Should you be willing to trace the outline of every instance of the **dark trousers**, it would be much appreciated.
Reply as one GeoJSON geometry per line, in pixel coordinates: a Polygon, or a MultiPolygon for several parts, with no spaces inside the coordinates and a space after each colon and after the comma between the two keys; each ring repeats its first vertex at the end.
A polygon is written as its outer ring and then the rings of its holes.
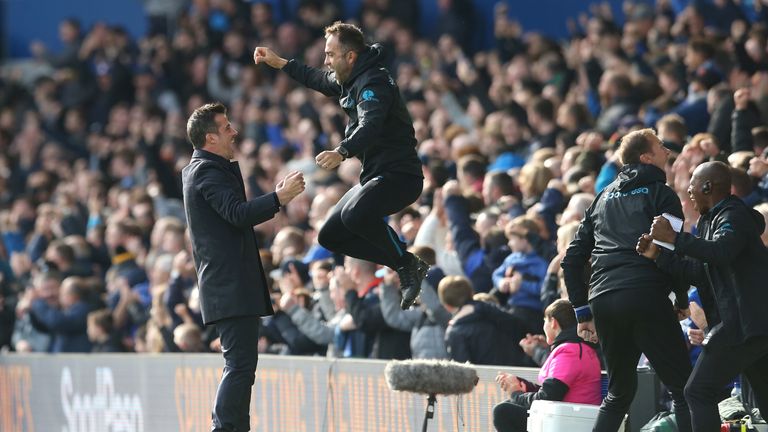
{"type": "Polygon", "coordinates": [[[507,400],[496,405],[493,409],[493,425],[498,432],[526,432],[527,428],[528,409],[520,405],[515,404],[511,400],[507,400]]]}
{"type": "Polygon", "coordinates": [[[735,343],[722,332],[715,332],[711,336],[698,359],[685,389],[685,395],[690,407],[693,427],[696,432],[719,431],[721,422],[717,404],[720,400],[721,389],[733,380],[742,371],[753,390],[754,396],[761,413],[768,413],[768,336],[753,337],[742,343],[735,343]]]}
{"type": "Polygon", "coordinates": [[[334,252],[394,268],[398,265],[398,259],[406,253],[406,246],[391,227],[385,222],[385,217],[398,212],[414,202],[422,194],[423,178],[409,175],[393,173],[373,178],[363,185],[356,185],[345,194],[335,207],[318,234],[318,241],[324,247],[334,252]]]}
{"type": "Polygon", "coordinates": [[[671,392],[679,432],[691,432],[690,413],[684,395],[684,388],[692,369],[681,329],[671,302],[662,292],[649,287],[649,289],[629,289],[603,293],[590,302],[600,343],[605,358],[609,381],[608,394],[601,405],[593,431],[602,432],[613,432],[617,431],[633,400],[637,387],[637,366],[641,353],[645,354],[660,379],[671,392]]]}
{"type": "Polygon", "coordinates": [[[251,397],[251,390],[254,383],[258,359],[258,343],[260,318],[256,316],[249,316],[224,319],[216,322],[216,327],[220,338],[225,364],[221,381],[218,387],[212,415],[213,431],[241,432],[250,430],[249,410],[251,397]]]}

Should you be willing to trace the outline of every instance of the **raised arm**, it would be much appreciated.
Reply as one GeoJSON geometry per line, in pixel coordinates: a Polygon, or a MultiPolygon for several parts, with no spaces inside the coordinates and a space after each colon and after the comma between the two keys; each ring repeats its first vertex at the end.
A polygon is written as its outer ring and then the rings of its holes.
{"type": "Polygon", "coordinates": [[[290,317],[292,322],[296,325],[301,333],[314,342],[321,345],[333,343],[334,332],[336,325],[321,322],[305,309],[298,306],[295,306],[287,312],[290,317]]]}
{"type": "Polygon", "coordinates": [[[381,284],[379,293],[381,309],[384,321],[391,327],[403,331],[411,331],[417,324],[423,312],[418,309],[401,310],[400,305],[400,298],[398,289],[394,285],[386,284],[381,284]]]}
{"type": "Polygon", "coordinates": [[[564,279],[570,301],[576,310],[578,315],[586,318],[591,315],[588,304],[588,265],[594,245],[594,233],[589,211],[582,221],[574,238],[570,244],[562,261],[561,266],[564,272],[564,279]]]}
{"type": "Polygon", "coordinates": [[[339,96],[341,93],[341,86],[336,82],[334,74],[329,71],[323,71],[319,69],[304,65],[295,60],[288,60],[281,57],[269,48],[265,47],[257,47],[254,52],[254,60],[255,64],[266,64],[273,68],[282,70],[295,80],[308,88],[315,90],[327,96],[339,96]]]}

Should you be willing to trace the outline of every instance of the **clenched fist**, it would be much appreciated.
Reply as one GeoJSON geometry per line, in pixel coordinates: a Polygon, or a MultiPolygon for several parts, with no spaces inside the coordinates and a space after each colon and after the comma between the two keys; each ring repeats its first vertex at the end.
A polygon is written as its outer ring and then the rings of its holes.
{"type": "Polygon", "coordinates": [[[299,194],[305,190],[305,181],[302,173],[298,171],[293,171],[276,185],[276,193],[281,206],[285,206],[294,198],[299,194]]]}
{"type": "Polygon", "coordinates": [[[324,151],[320,153],[316,156],[316,161],[317,165],[324,169],[331,170],[336,168],[345,159],[342,155],[336,151],[332,150],[328,151],[324,151]]]}
{"type": "Polygon", "coordinates": [[[254,63],[257,65],[263,62],[273,68],[282,69],[288,61],[278,55],[268,47],[257,47],[254,51],[254,63]]]}

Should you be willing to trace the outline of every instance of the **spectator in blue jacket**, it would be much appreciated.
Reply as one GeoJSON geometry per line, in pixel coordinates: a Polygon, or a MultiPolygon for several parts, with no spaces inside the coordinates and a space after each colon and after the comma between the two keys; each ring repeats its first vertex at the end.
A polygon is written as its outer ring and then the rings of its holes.
{"type": "Polygon", "coordinates": [[[468,200],[464,198],[461,194],[458,182],[449,180],[442,188],[445,212],[447,217],[454,246],[463,265],[463,271],[471,282],[476,292],[488,292],[493,288],[491,276],[493,272],[503,261],[509,252],[503,232],[494,226],[498,219],[498,214],[492,211],[483,211],[478,217],[474,229],[471,223],[468,200]]]}
{"type": "Polygon", "coordinates": [[[510,308],[511,313],[527,324],[520,338],[525,337],[525,332],[535,334],[539,329],[540,323],[543,318],[543,306],[541,300],[541,287],[547,272],[548,262],[536,253],[530,239],[538,235],[538,225],[530,218],[523,216],[514,219],[507,224],[505,231],[512,252],[493,273],[493,280],[495,292],[504,305],[510,308]]]}
{"type": "Polygon", "coordinates": [[[31,308],[32,318],[54,336],[50,352],[56,353],[65,352],[91,352],[91,343],[87,334],[87,318],[90,308],[82,299],[84,295],[83,279],[75,277],[71,277],[63,280],[59,298],[59,307],[54,306],[43,299],[36,299],[32,304],[31,308]]]}

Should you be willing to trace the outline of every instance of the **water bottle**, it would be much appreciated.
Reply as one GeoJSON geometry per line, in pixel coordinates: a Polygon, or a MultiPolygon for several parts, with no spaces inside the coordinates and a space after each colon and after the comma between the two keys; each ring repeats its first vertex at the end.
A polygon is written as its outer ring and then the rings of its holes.
{"type": "Polygon", "coordinates": [[[733,384],[733,387],[731,393],[731,397],[735,397],[741,400],[741,384],[740,379],[736,379],[733,384]]]}

